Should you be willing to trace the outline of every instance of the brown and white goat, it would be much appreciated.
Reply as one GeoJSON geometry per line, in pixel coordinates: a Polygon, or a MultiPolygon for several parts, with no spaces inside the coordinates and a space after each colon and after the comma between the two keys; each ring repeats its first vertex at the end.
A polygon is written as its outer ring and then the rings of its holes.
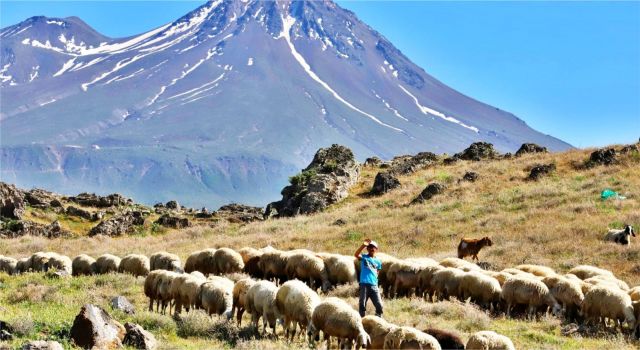
{"type": "Polygon", "coordinates": [[[482,248],[486,246],[492,246],[492,242],[489,237],[485,237],[480,239],[462,238],[458,246],[458,258],[462,259],[467,256],[471,256],[473,260],[479,260],[477,255],[482,248]]]}

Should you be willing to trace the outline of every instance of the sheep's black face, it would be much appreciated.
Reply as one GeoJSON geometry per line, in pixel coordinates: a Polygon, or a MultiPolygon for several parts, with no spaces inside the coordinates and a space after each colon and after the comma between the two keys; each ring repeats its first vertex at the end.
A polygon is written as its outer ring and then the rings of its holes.
{"type": "Polygon", "coordinates": [[[635,232],[632,226],[627,226],[627,230],[628,232],[631,236],[636,237],[635,232]]]}

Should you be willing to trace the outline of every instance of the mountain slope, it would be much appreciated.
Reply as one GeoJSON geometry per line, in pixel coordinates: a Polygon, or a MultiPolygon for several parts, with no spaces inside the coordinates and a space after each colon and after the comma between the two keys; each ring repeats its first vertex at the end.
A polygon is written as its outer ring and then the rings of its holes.
{"type": "Polygon", "coordinates": [[[113,40],[98,34],[77,18],[55,19],[37,17],[1,30],[1,107],[0,111],[2,179],[26,187],[36,185],[67,193],[88,189],[100,192],[116,190],[149,203],[175,198],[194,206],[214,206],[234,200],[260,205],[276,198],[287,177],[308,163],[317,148],[333,143],[346,144],[360,159],[373,155],[384,157],[421,151],[456,152],[477,140],[489,141],[502,151],[513,151],[523,142],[536,142],[557,151],[571,147],[562,141],[536,132],[515,116],[462,95],[433,78],[409,60],[385,38],[331,1],[210,1],[173,22],[137,36],[113,40]]]}

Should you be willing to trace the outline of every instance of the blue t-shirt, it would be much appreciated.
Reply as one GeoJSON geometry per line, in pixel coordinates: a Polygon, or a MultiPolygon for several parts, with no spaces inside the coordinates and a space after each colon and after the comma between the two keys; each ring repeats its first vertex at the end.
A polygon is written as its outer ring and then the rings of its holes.
{"type": "Polygon", "coordinates": [[[378,271],[382,269],[382,264],[380,260],[374,257],[371,257],[367,254],[362,254],[361,257],[361,265],[360,280],[360,284],[374,285],[378,285],[378,271]]]}

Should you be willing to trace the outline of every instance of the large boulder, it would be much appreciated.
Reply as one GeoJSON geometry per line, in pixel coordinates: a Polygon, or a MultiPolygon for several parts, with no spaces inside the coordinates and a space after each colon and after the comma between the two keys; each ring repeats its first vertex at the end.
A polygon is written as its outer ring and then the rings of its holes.
{"type": "Polygon", "coordinates": [[[135,308],[127,298],[123,296],[117,296],[112,298],[110,302],[111,308],[115,310],[119,310],[127,314],[135,314],[135,308]]]}
{"type": "Polygon", "coordinates": [[[70,236],[72,234],[68,231],[64,230],[57,220],[48,225],[41,224],[26,220],[21,220],[16,222],[10,222],[3,224],[0,228],[0,237],[7,238],[13,238],[27,235],[34,236],[39,236],[49,238],[54,238],[66,236],[70,236]]]}
{"type": "Polygon", "coordinates": [[[136,349],[147,350],[152,350],[157,348],[157,341],[153,335],[153,334],[143,329],[140,325],[132,323],[125,323],[126,333],[123,342],[123,344],[131,347],[136,349]]]}
{"type": "Polygon", "coordinates": [[[433,153],[429,152],[421,152],[413,156],[407,155],[403,156],[399,156],[392,159],[391,164],[389,170],[390,173],[395,174],[404,175],[413,173],[421,169],[425,168],[429,166],[437,163],[438,159],[437,155],[433,153]]]}
{"type": "Polygon", "coordinates": [[[489,159],[495,159],[500,155],[493,147],[492,143],[482,142],[475,142],[462,152],[454,155],[454,158],[465,160],[479,161],[489,159]]]}
{"type": "Polygon", "coordinates": [[[532,167],[530,171],[530,173],[528,177],[529,180],[535,181],[552,173],[556,171],[556,165],[552,163],[548,164],[537,164],[532,167]]]}
{"type": "Polygon", "coordinates": [[[370,193],[376,195],[384,194],[385,193],[400,186],[400,182],[394,175],[389,172],[379,172],[376,176],[370,193]]]}
{"type": "Polygon", "coordinates": [[[115,215],[108,219],[101,222],[89,231],[89,236],[101,235],[114,236],[119,236],[125,234],[133,233],[135,229],[135,226],[143,225],[145,220],[144,213],[140,211],[127,211],[116,215],[115,215]]]}
{"type": "Polygon", "coordinates": [[[80,312],[76,317],[70,331],[70,337],[72,342],[77,346],[86,349],[106,349],[121,348],[123,339],[125,335],[125,329],[119,322],[114,319],[103,309],[97,306],[91,304],[87,304],[82,307],[80,312]]]}
{"type": "Polygon", "coordinates": [[[412,201],[413,204],[422,203],[426,201],[439,194],[443,193],[446,188],[445,185],[435,182],[427,185],[425,189],[412,201]]]}
{"type": "Polygon", "coordinates": [[[17,188],[13,185],[2,182],[0,182],[0,216],[12,219],[21,219],[24,214],[25,209],[26,205],[25,200],[25,195],[23,191],[17,188]]]}
{"type": "Polygon", "coordinates": [[[24,350],[63,350],[63,348],[61,344],[56,341],[35,340],[37,341],[29,341],[22,346],[21,349],[24,350]]]}
{"type": "Polygon", "coordinates": [[[521,146],[515,154],[516,157],[519,157],[525,154],[536,153],[547,153],[548,151],[546,147],[543,147],[538,145],[534,143],[525,143],[521,145],[521,146]]]}
{"type": "Polygon", "coordinates": [[[72,206],[68,206],[66,210],[65,211],[66,214],[70,216],[74,216],[86,219],[87,220],[93,221],[97,221],[101,219],[104,215],[104,213],[102,212],[97,212],[93,213],[83,209],[72,206]]]}
{"type": "Polygon", "coordinates": [[[125,197],[121,195],[116,193],[105,196],[100,196],[93,193],[81,193],[76,196],[69,197],[68,199],[73,202],[77,203],[83,206],[88,206],[101,208],[105,208],[130,204],[132,203],[132,200],[125,197]]]}
{"type": "Polygon", "coordinates": [[[219,216],[228,220],[229,221],[239,223],[245,223],[255,221],[263,220],[263,208],[259,207],[255,207],[234,203],[221,206],[216,213],[219,216]]]}
{"type": "Polygon", "coordinates": [[[360,172],[360,167],[351,150],[346,147],[335,144],[328,148],[321,148],[316,154],[312,162],[299,174],[290,178],[290,185],[283,188],[281,193],[283,197],[280,201],[270,203],[265,210],[265,217],[288,217],[303,214],[309,214],[321,211],[330,205],[338,202],[347,197],[349,188],[356,183],[360,172]]]}
{"type": "Polygon", "coordinates": [[[609,148],[607,149],[599,149],[591,153],[589,160],[587,161],[587,165],[591,167],[599,165],[610,165],[614,164],[618,162],[616,151],[614,148],[609,148]]]}
{"type": "Polygon", "coordinates": [[[169,209],[174,210],[180,210],[181,208],[180,204],[177,201],[173,200],[169,200],[164,206],[169,209]]]}
{"type": "Polygon", "coordinates": [[[190,224],[189,220],[186,218],[179,217],[168,214],[164,214],[154,222],[160,225],[166,227],[178,229],[188,227],[190,224]]]}

